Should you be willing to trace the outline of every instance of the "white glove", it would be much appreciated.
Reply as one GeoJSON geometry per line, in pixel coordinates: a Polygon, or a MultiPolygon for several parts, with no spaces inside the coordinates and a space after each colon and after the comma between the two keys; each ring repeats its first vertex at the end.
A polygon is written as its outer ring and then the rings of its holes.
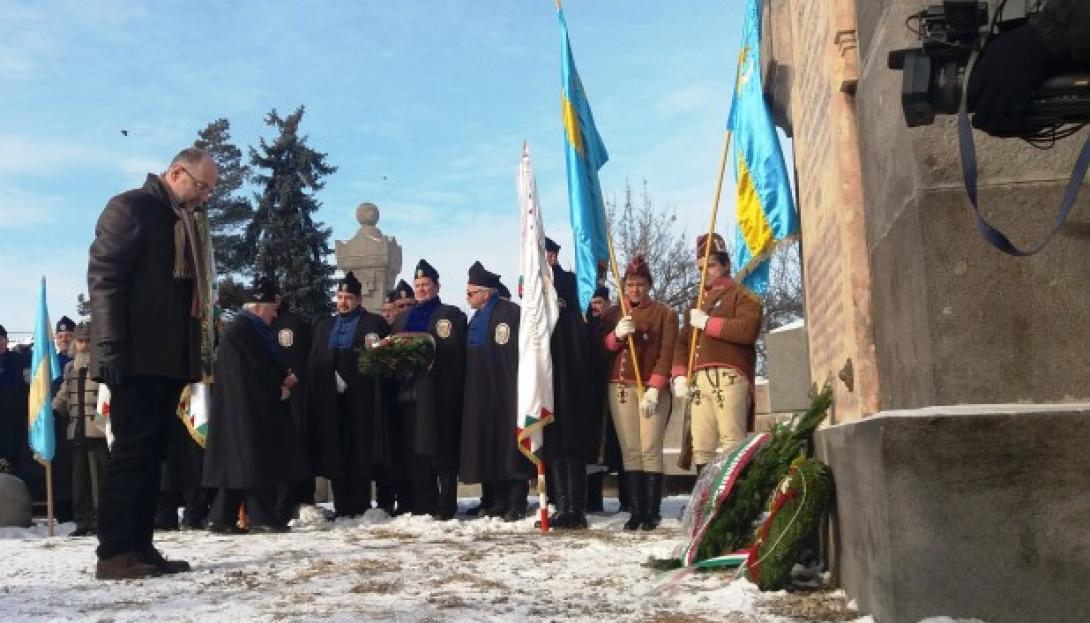
{"type": "Polygon", "coordinates": [[[617,340],[624,341],[627,337],[635,332],[635,326],[632,317],[630,316],[625,316],[619,320],[614,330],[614,334],[617,340]]]}
{"type": "Polygon", "coordinates": [[[685,376],[677,376],[672,379],[672,390],[675,398],[683,400],[690,400],[690,389],[687,377],[685,376]]]}
{"type": "Polygon", "coordinates": [[[347,389],[347,384],[339,374],[336,370],[335,373],[335,377],[336,389],[338,394],[343,394],[347,389]]]}
{"type": "Polygon", "coordinates": [[[645,389],[644,395],[640,402],[639,407],[641,413],[645,418],[649,418],[655,415],[659,397],[659,389],[652,387],[650,387],[645,389]]]}
{"type": "Polygon", "coordinates": [[[707,313],[700,309],[692,309],[689,313],[689,324],[696,329],[703,331],[709,321],[709,317],[707,313]]]}

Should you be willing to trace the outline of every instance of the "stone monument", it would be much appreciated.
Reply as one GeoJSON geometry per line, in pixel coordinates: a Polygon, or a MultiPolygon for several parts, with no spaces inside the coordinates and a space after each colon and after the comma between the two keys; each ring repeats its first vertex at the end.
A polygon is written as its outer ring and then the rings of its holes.
{"type": "Polygon", "coordinates": [[[351,240],[335,240],[335,256],[338,269],[345,272],[352,271],[362,286],[362,303],[365,308],[372,311],[378,310],[382,304],[385,293],[392,288],[402,266],[402,250],[395,237],[384,235],[377,225],[380,215],[378,207],[374,203],[366,202],[360,204],[356,209],[356,217],[361,226],[351,240]]]}
{"type": "MultiPolygon", "coordinates": [[[[1090,610],[1090,522],[1090,459],[1084,449],[1090,442],[1090,353],[1085,338],[1090,321],[1090,297],[1085,286],[1090,249],[1086,236],[1090,193],[1083,189],[1066,228],[1042,253],[1026,258],[1009,257],[989,247],[975,231],[961,179],[954,118],[939,116],[932,126],[907,129],[901,110],[901,73],[887,68],[889,51],[919,45],[905,18],[937,2],[930,0],[770,0],[765,3],[762,75],[776,122],[793,140],[801,221],[810,374],[816,383],[831,382],[836,392],[829,425],[815,434],[818,455],[833,468],[837,500],[826,545],[832,578],[875,620],[895,623],[942,615],[991,621],[1085,621],[1090,610]]],[[[1019,245],[1027,248],[1047,233],[1079,147],[1088,135],[1085,130],[1047,150],[977,134],[981,211],[1019,245]]]]}
{"type": "Polygon", "coordinates": [[[0,527],[28,527],[32,525],[32,503],[29,490],[24,482],[16,476],[0,472],[0,527]]]}

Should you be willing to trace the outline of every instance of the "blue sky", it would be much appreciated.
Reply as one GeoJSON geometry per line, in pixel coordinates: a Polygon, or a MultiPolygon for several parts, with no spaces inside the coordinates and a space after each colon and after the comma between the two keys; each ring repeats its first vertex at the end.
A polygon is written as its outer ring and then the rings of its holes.
{"type": "MultiPolygon", "coordinates": [[[[380,227],[404,246],[404,275],[424,256],[441,272],[445,299],[459,305],[467,267],[476,259],[514,285],[517,279],[519,225],[515,180],[523,140],[529,141],[547,229],[562,244],[561,263],[572,265],[559,106],[560,68],[559,32],[553,0],[234,2],[0,2],[0,308],[0,322],[10,331],[31,331],[39,276],[48,277],[50,316],[74,315],[76,294],[84,291],[87,251],[97,216],[110,196],[141,184],[147,172],[157,172],[212,119],[229,118],[236,143],[243,149],[272,134],[262,119],[273,108],[286,115],[302,103],[308,107],[302,126],[311,143],[339,168],[318,196],[324,207],[319,216],[342,241],[355,234],[354,206],[366,200],[379,205],[380,227]]],[[[627,179],[637,186],[646,178],[654,203],[673,207],[691,235],[705,228],[715,181],[741,29],[741,2],[711,1],[568,0],[565,7],[575,58],[611,160],[600,172],[604,194],[619,194],[627,179]]],[[[729,185],[719,212],[722,232],[733,208],[729,185]]]]}

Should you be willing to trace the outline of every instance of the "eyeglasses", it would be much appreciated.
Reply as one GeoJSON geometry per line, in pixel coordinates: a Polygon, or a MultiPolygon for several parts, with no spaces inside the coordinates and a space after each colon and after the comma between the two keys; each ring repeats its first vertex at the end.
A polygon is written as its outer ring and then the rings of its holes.
{"type": "Polygon", "coordinates": [[[183,167],[179,167],[192,180],[195,186],[199,192],[211,192],[213,188],[212,186],[200,180],[193,175],[187,168],[183,167]]]}
{"type": "Polygon", "coordinates": [[[469,297],[474,296],[479,293],[485,290],[481,289],[477,289],[475,290],[467,290],[466,292],[466,296],[469,297]]]}

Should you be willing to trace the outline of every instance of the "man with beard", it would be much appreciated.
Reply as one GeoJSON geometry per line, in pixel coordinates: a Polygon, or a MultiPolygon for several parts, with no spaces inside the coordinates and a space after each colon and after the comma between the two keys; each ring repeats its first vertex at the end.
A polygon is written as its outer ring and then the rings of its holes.
{"type": "Polygon", "coordinates": [[[579,309],[575,275],[559,266],[558,256],[561,246],[546,237],[546,259],[552,269],[559,305],[558,321],[550,340],[550,349],[553,366],[555,421],[545,428],[543,451],[557,511],[549,523],[559,529],[582,529],[588,527],[585,513],[587,492],[586,466],[597,459],[601,420],[598,413],[593,411],[592,379],[588,372],[591,362],[591,345],[587,340],[587,329],[579,309]]]}
{"type": "Polygon", "coordinates": [[[403,484],[403,499],[414,514],[433,514],[439,518],[451,519],[457,511],[457,476],[459,467],[462,413],[466,357],[465,345],[467,324],[465,314],[456,307],[443,304],[438,295],[440,290],[439,273],[426,261],[421,259],[415,268],[413,287],[417,305],[398,316],[393,327],[395,333],[429,333],[435,341],[435,358],[430,368],[419,371],[401,382],[399,397],[400,421],[404,424],[405,454],[404,476],[410,481],[403,484]]]}
{"type": "Polygon", "coordinates": [[[485,516],[500,516],[506,521],[515,521],[525,516],[527,505],[528,481],[534,474],[534,467],[519,450],[516,442],[517,384],[519,355],[518,334],[520,315],[519,305],[499,297],[500,278],[477,262],[470,268],[466,294],[467,304],[476,311],[468,326],[466,350],[466,384],[464,396],[461,465],[460,474],[465,483],[482,483],[485,498],[491,498],[492,506],[482,511],[485,516]]]}
{"type": "Polygon", "coordinates": [[[179,153],[162,175],[149,174],[143,187],[113,197],[100,215],[89,251],[88,291],[93,317],[90,367],[93,381],[104,382],[111,391],[111,429],[115,437],[100,496],[96,577],[100,579],[131,579],[190,570],[189,563],[166,560],[152,543],[160,474],[169,426],[174,423],[182,386],[201,378],[204,344],[211,343],[211,320],[204,311],[211,308],[211,243],[204,214],[198,211],[214,190],[218,177],[216,166],[207,152],[192,147],[179,153]]]}
{"type": "Polygon", "coordinates": [[[285,519],[275,512],[276,487],[300,480],[305,470],[295,426],[291,419],[287,401],[298,379],[284,364],[269,329],[277,314],[276,287],[262,278],[255,285],[252,298],[222,334],[216,354],[212,400],[204,468],[204,486],[218,489],[210,514],[209,530],[216,532],[234,532],[240,506],[244,503],[251,532],[284,532],[288,530],[285,519]]]}
{"type": "Polygon", "coordinates": [[[391,391],[383,391],[384,382],[375,377],[362,374],[359,369],[359,350],[370,347],[389,334],[389,327],[383,318],[362,308],[360,304],[362,285],[350,271],[339,283],[336,298],[336,315],[317,323],[309,359],[307,377],[308,389],[307,408],[312,461],[317,474],[330,479],[337,517],[361,516],[371,506],[371,480],[391,463],[389,432],[391,391]]]}
{"type": "Polygon", "coordinates": [[[299,379],[299,383],[293,388],[288,403],[291,418],[297,432],[295,444],[303,457],[306,469],[298,481],[279,487],[277,493],[276,512],[286,523],[295,513],[296,507],[301,504],[314,505],[315,483],[313,472],[307,459],[309,435],[306,412],[306,385],[303,380],[311,347],[311,327],[305,320],[291,310],[287,301],[278,297],[277,315],[269,329],[276,342],[278,352],[285,367],[299,379]]]}

